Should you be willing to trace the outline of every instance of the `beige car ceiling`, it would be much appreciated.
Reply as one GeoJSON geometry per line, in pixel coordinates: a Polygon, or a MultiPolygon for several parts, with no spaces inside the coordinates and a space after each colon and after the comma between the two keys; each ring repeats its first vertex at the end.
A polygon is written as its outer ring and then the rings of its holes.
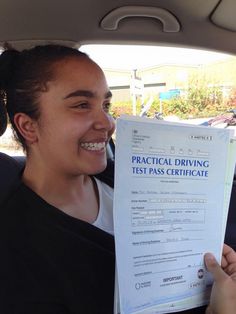
{"type": "Polygon", "coordinates": [[[81,44],[92,43],[102,43],[151,44],[160,45],[196,47],[232,53],[236,53],[236,20],[234,16],[236,11],[236,0],[138,0],[134,1],[128,0],[6,0],[0,0],[0,43],[9,42],[19,49],[40,43],[57,42],[79,47],[81,44]]]}

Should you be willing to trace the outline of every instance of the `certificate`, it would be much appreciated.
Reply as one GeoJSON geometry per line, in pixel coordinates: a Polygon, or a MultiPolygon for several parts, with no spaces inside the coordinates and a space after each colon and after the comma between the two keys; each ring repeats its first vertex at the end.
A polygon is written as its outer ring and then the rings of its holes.
{"type": "Polygon", "coordinates": [[[212,252],[220,261],[225,230],[226,221],[235,163],[235,143],[229,130],[198,126],[193,126],[135,117],[121,117],[117,122],[115,168],[114,219],[118,285],[120,308],[121,314],[131,314],[136,313],[149,314],[174,312],[208,304],[212,282],[212,278],[205,268],[203,258],[205,252],[212,252]]]}

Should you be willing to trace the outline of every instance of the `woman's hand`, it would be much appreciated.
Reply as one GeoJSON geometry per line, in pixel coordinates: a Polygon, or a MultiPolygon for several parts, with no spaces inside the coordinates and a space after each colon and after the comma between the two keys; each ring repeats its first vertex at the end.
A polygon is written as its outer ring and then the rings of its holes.
{"type": "Polygon", "coordinates": [[[232,248],[225,244],[223,250],[222,263],[222,267],[218,264],[214,256],[210,253],[206,253],[204,257],[205,263],[208,270],[213,275],[214,281],[211,294],[210,303],[206,311],[206,314],[236,314],[236,252],[232,248]]]}

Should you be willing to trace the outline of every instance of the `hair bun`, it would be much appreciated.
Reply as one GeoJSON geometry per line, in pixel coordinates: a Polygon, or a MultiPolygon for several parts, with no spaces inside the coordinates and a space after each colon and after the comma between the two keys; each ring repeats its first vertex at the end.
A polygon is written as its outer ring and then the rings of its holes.
{"type": "Polygon", "coordinates": [[[6,130],[7,126],[7,113],[5,105],[3,99],[0,99],[0,136],[2,136],[6,130]]]}
{"type": "Polygon", "coordinates": [[[5,50],[0,56],[0,87],[3,89],[7,89],[8,84],[11,83],[12,75],[12,74],[19,59],[20,53],[19,51],[15,50],[11,49],[13,50],[5,50]]]}

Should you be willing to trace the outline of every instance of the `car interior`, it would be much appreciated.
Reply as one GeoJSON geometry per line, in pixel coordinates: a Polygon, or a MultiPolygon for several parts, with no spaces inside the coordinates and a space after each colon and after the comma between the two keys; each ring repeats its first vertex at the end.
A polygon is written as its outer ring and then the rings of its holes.
{"type": "MultiPolygon", "coordinates": [[[[190,0],[133,0],[71,0],[49,1],[45,0],[35,1],[28,0],[18,1],[0,0],[0,46],[3,47],[6,42],[15,48],[19,50],[41,44],[56,43],[78,48],[86,44],[152,45],[159,46],[197,48],[236,55],[236,21],[235,17],[236,7],[236,0],[200,0],[196,1],[190,0]]],[[[24,166],[25,156],[11,156],[0,151],[0,204],[6,201],[20,182],[20,175],[24,166]]],[[[225,242],[236,249],[236,176],[232,189],[226,232],[225,242]]],[[[114,147],[112,143],[109,154],[109,158],[113,159],[114,147]]]]}

